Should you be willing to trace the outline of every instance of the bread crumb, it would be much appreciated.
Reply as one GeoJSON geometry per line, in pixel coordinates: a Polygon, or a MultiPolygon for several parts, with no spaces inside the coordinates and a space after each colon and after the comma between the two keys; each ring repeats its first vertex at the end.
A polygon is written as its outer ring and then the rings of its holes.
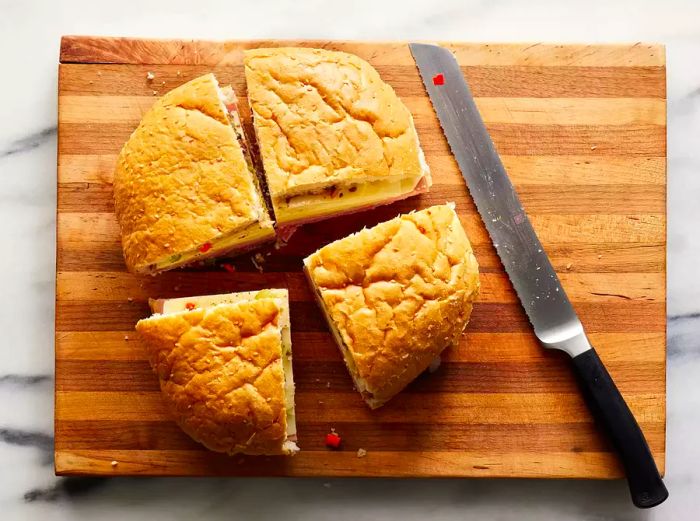
{"type": "Polygon", "coordinates": [[[149,71],[148,70],[146,77],[149,82],[155,78],[155,74],[153,72],[149,71]]]}
{"type": "Polygon", "coordinates": [[[326,384],[326,388],[330,388],[331,386],[330,382],[327,382],[326,384]]]}
{"type": "Polygon", "coordinates": [[[251,259],[254,266],[261,274],[263,271],[263,265],[265,261],[265,259],[261,253],[256,253],[251,259]]]}
{"type": "Polygon", "coordinates": [[[165,81],[163,81],[160,83],[164,86],[165,85],[165,81]]]}
{"type": "Polygon", "coordinates": [[[177,76],[180,76],[181,75],[181,71],[177,70],[176,73],[177,76]]]}
{"type": "Polygon", "coordinates": [[[325,483],[323,483],[323,487],[326,488],[331,488],[331,483],[327,482],[325,483]]]}
{"type": "Polygon", "coordinates": [[[271,399],[273,398],[270,397],[266,398],[267,403],[268,402],[271,402],[271,399]]]}
{"type": "Polygon", "coordinates": [[[366,457],[367,453],[367,452],[365,449],[361,448],[359,448],[357,452],[357,457],[360,458],[366,457]]]}
{"type": "Polygon", "coordinates": [[[566,266],[566,269],[569,270],[571,269],[573,265],[572,263],[568,263],[566,266]]]}
{"type": "Polygon", "coordinates": [[[127,335],[125,335],[124,338],[125,341],[128,341],[129,340],[129,336],[127,335]]]}
{"type": "Polygon", "coordinates": [[[89,80],[89,84],[92,85],[94,82],[91,80],[89,80]]]}
{"type": "Polygon", "coordinates": [[[592,145],[591,148],[591,150],[595,150],[597,147],[597,145],[592,145]]]}
{"type": "Polygon", "coordinates": [[[318,403],[319,405],[323,405],[325,403],[321,400],[319,400],[318,403]]]}
{"type": "Polygon", "coordinates": [[[598,259],[601,259],[602,258],[602,254],[599,254],[598,257],[598,259]]]}
{"type": "Polygon", "coordinates": [[[133,297],[127,297],[127,301],[129,302],[133,302],[134,298],[133,300],[133,297]]]}
{"type": "Polygon", "coordinates": [[[101,76],[101,71],[97,71],[97,75],[98,77],[101,76]]]}
{"type": "Polygon", "coordinates": [[[157,91],[153,90],[155,91],[152,91],[152,95],[155,96],[157,95],[157,91]]]}
{"type": "Polygon", "coordinates": [[[118,461],[114,460],[111,461],[111,466],[114,467],[116,467],[118,465],[118,461]]]}

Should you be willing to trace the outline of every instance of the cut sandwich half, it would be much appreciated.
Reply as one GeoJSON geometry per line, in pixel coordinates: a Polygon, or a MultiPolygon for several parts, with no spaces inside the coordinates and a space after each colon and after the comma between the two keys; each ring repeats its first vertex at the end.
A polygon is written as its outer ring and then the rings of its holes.
{"type": "Polygon", "coordinates": [[[227,254],[238,254],[275,238],[275,232],[249,154],[249,149],[238,115],[236,99],[231,87],[220,88],[213,74],[207,74],[182,85],[164,95],[148,111],[119,154],[114,179],[115,210],[120,226],[123,250],[127,268],[134,273],[152,274],[171,269],[196,261],[227,254]]]}
{"type": "Polygon", "coordinates": [[[478,266],[465,232],[452,205],[441,205],[400,216],[327,245],[304,260],[305,271],[356,387],[371,408],[382,406],[431,365],[444,349],[458,342],[470,318],[473,303],[479,291],[478,266]]]}
{"type": "Polygon", "coordinates": [[[369,63],[352,54],[309,48],[265,48],[245,51],[245,70],[249,99],[254,119],[254,126],[280,238],[286,239],[302,224],[390,203],[428,190],[431,184],[430,173],[420,146],[412,115],[393,90],[369,63]]]}
{"type": "Polygon", "coordinates": [[[292,455],[297,452],[290,326],[287,289],[271,289],[251,292],[150,301],[154,316],[138,322],[136,328],[148,347],[151,364],[159,379],[162,394],[176,422],[187,434],[211,450],[230,454],[273,455],[292,455]]]}

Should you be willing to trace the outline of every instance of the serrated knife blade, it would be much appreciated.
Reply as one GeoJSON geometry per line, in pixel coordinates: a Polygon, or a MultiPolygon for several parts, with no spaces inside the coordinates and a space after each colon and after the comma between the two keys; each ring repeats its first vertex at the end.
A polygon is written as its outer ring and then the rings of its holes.
{"type": "Polygon", "coordinates": [[[585,396],[597,420],[605,427],[624,464],[634,505],[644,508],[654,506],[664,501],[668,494],[642,432],[610,376],[586,337],[583,327],[527,216],[484,124],[468,85],[456,60],[448,49],[436,45],[411,43],[409,47],[439,121],[475,204],[514,288],[533,326],[535,334],[545,347],[560,349],[570,355],[585,396]]]}

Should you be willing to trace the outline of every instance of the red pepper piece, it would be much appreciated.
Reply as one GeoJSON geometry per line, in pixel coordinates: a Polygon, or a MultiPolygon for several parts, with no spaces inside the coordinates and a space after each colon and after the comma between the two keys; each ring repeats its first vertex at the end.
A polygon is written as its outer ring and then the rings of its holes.
{"type": "Polygon", "coordinates": [[[188,310],[192,310],[196,307],[194,303],[189,302],[185,304],[185,308],[188,310]]]}
{"type": "Polygon", "coordinates": [[[207,242],[206,241],[199,249],[199,250],[201,253],[205,253],[210,250],[212,246],[211,243],[207,242]]]}
{"type": "Polygon", "coordinates": [[[222,264],[222,265],[225,270],[230,273],[234,273],[236,270],[235,266],[232,265],[227,263],[222,264]]]}
{"type": "Polygon", "coordinates": [[[325,443],[327,447],[334,448],[336,449],[340,447],[341,443],[341,437],[336,433],[330,433],[326,435],[325,443]]]}
{"type": "Polygon", "coordinates": [[[435,75],[432,79],[433,83],[438,86],[443,85],[444,85],[445,82],[444,75],[441,73],[435,75]]]}

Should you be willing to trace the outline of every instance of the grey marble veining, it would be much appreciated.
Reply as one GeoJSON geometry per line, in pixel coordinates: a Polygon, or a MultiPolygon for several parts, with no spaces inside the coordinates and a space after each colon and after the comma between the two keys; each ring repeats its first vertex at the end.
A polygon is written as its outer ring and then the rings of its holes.
{"type": "Polygon", "coordinates": [[[0,41],[3,51],[3,80],[0,84],[0,238],[0,277],[3,296],[0,313],[3,343],[0,355],[0,518],[10,520],[130,520],[243,519],[365,520],[486,519],[513,520],[691,520],[700,518],[700,387],[700,279],[697,266],[700,255],[700,141],[700,1],[595,0],[518,2],[514,0],[433,2],[364,0],[353,2],[259,0],[240,2],[225,0],[149,0],[103,3],[78,0],[55,2],[0,0],[0,41]],[[601,42],[655,41],[667,44],[668,106],[668,424],[667,483],[672,497],[660,508],[644,512],[631,508],[623,482],[503,480],[362,480],[54,478],[53,473],[53,316],[55,240],[56,81],[59,37],[63,34],[100,34],[166,37],[218,38],[314,38],[601,42]]]}

